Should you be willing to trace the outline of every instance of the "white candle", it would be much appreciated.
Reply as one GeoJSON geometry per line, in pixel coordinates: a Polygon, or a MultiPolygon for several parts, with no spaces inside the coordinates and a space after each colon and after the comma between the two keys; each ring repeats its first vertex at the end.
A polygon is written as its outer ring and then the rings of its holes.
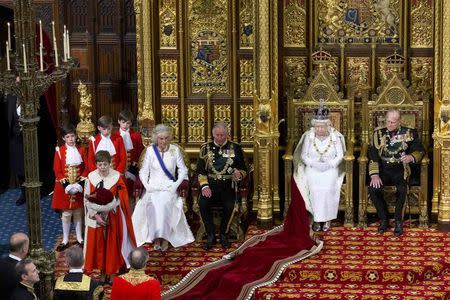
{"type": "Polygon", "coordinates": [[[23,57],[24,69],[24,73],[28,73],[27,66],[26,53],[25,44],[22,44],[23,50],[23,57]]]}
{"type": "Polygon", "coordinates": [[[8,71],[12,70],[10,68],[10,62],[9,49],[10,45],[9,47],[9,43],[7,40],[6,45],[6,50],[7,66],[7,71],[8,71]]]}
{"type": "Polygon", "coordinates": [[[43,34],[42,23],[40,19],[39,21],[39,25],[40,41],[40,45],[43,45],[43,34]]]}
{"type": "Polygon", "coordinates": [[[52,26],[52,31],[53,37],[53,41],[56,41],[55,26],[54,21],[51,22],[52,26]]]}
{"type": "Polygon", "coordinates": [[[66,41],[66,33],[64,30],[63,35],[63,61],[66,62],[67,60],[66,45],[67,44],[66,41]]]}
{"type": "Polygon", "coordinates": [[[11,33],[10,24],[8,21],[7,25],[8,29],[8,44],[9,50],[12,50],[11,41],[11,33]]]}
{"type": "Polygon", "coordinates": [[[67,40],[67,58],[69,59],[71,57],[70,48],[70,42],[69,35],[69,31],[67,30],[66,38],[67,40]]]}
{"type": "Polygon", "coordinates": [[[59,65],[58,54],[56,40],[54,40],[54,46],[55,62],[55,66],[58,67],[59,65]]]}
{"type": "Polygon", "coordinates": [[[40,71],[42,72],[44,71],[43,62],[43,46],[41,42],[40,47],[40,71]]]}

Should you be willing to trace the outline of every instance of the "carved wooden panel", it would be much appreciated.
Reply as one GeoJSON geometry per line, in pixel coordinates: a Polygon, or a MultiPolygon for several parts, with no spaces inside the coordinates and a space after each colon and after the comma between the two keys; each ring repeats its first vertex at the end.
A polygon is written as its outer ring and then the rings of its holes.
{"type": "Polygon", "coordinates": [[[76,89],[79,79],[86,83],[93,97],[94,108],[93,117],[94,123],[102,115],[107,114],[116,119],[120,111],[124,109],[130,109],[136,116],[137,112],[136,37],[135,39],[136,25],[133,0],[101,0],[97,1],[81,0],[59,1],[60,25],[66,24],[71,35],[71,54],[80,60],[80,66],[70,77],[72,83],[68,97],[68,103],[71,120],[77,120],[78,106],[78,97],[76,89]]]}

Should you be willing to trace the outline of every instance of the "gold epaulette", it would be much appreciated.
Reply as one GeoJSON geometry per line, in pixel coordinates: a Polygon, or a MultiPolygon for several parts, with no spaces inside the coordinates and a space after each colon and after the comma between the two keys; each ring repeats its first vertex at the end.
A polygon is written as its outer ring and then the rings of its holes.
{"type": "Polygon", "coordinates": [[[81,282],[77,282],[65,281],[64,280],[65,275],[58,277],[55,284],[55,290],[79,291],[89,291],[90,287],[91,279],[89,276],[83,274],[81,282]]]}

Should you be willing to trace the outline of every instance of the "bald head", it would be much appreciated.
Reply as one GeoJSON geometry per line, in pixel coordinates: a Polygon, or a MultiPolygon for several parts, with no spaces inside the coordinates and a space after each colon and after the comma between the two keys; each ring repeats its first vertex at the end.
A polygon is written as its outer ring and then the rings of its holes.
{"type": "Polygon", "coordinates": [[[29,247],[29,239],[27,235],[26,234],[21,232],[18,232],[13,234],[10,238],[9,246],[10,252],[10,254],[12,254],[23,259],[27,256],[29,247]]]}

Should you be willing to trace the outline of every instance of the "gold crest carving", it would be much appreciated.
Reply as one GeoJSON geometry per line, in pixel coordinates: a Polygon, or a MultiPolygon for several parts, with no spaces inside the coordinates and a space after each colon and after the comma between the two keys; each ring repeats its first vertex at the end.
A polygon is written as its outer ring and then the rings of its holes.
{"type": "Polygon", "coordinates": [[[253,0],[240,0],[239,3],[240,27],[241,32],[240,33],[240,48],[254,48],[254,42],[255,36],[254,31],[254,23],[253,4],[253,0]]]}
{"type": "Polygon", "coordinates": [[[173,140],[175,141],[179,139],[179,106],[175,104],[171,104],[167,105],[161,105],[161,122],[171,127],[173,131],[172,130],[173,140]]]}
{"type": "Polygon", "coordinates": [[[178,97],[178,67],[176,59],[161,59],[160,64],[160,77],[161,93],[161,97],[178,97]]]}
{"type": "Polygon", "coordinates": [[[433,26],[434,16],[432,3],[427,0],[418,0],[413,3],[411,10],[411,19],[410,24],[411,40],[411,47],[416,48],[432,48],[433,46],[434,35],[433,34],[434,31],[433,26]]]}
{"type": "Polygon", "coordinates": [[[399,29],[401,18],[401,9],[400,0],[318,0],[318,7],[316,12],[318,16],[318,43],[336,43],[340,42],[351,43],[370,43],[374,41],[378,43],[399,43],[399,29]]]}

